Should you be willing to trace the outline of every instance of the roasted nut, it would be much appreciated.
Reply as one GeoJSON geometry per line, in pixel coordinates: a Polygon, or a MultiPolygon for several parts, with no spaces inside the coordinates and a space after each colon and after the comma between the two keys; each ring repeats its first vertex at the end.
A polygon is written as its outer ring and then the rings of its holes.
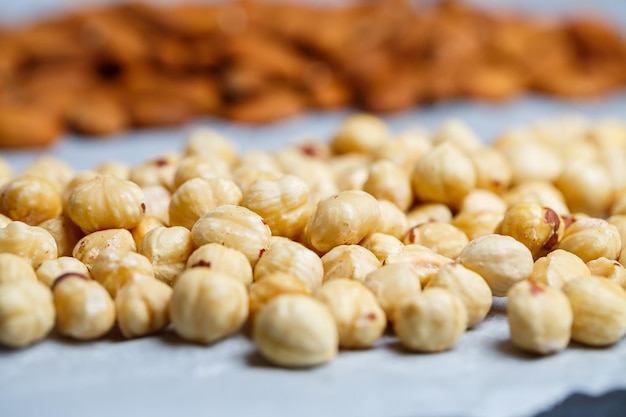
{"type": "Polygon", "coordinates": [[[38,226],[48,231],[54,239],[57,245],[58,256],[72,256],[72,251],[76,244],[84,235],[80,228],[76,225],[66,216],[60,216],[55,218],[47,220],[40,224],[38,226]]]}
{"type": "Polygon", "coordinates": [[[493,234],[480,237],[470,241],[460,254],[458,261],[465,267],[477,273],[485,279],[491,289],[494,296],[505,296],[508,290],[517,282],[527,279],[532,272],[533,260],[530,250],[512,237],[493,234]]]}
{"type": "Polygon", "coordinates": [[[11,253],[22,257],[29,261],[33,268],[38,268],[45,260],[54,259],[58,256],[56,243],[54,239],[47,230],[36,226],[31,226],[19,221],[13,221],[3,228],[0,229],[0,253],[11,253]]]}
{"type": "Polygon", "coordinates": [[[563,287],[563,291],[569,300],[573,311],[572,340],[592,346],[607,346],[617,342],[626,334],[626,292],[617,284],[603,277],[589,276],[571,278],[563,287]]]}
{"type": "Polygon", "coordinates": [[[459,263],[454,262],[443,265],[430,279],[425,289],[434,288],[444,288],[458,296],[465,306],[467,313],[468,327],[471,327],[480,322],[487,316],[492,304],[492,293],[488,285],[482,276],[466,268],[459,263]]]}
{"type": "Polygon", "coordinates": [[[194,244],[198,247],[208,243],[219,243],[237,250],[243,253],[253,267],[270,245],[271,231],[265,220],[261,217],[247,208],[233,205],[222,205],[204,214],[194,225],[191,231],[194,244]]]}
{"type": "Polygon", "coordinates": [[[385,143],[390,140],[390,134],[384,122],[379,118],[371,115],[363,114],[357,114],[349,117],[344,121],[331,141],[331,148],[333,152],[338,154],[349,153],[357,153],[372,154],[385,143]]]}
{"type": "Polygon", "coordinates": [[[323,364],[331,360],[337,355],[338,347],[338,330],[332,315],[324,304],[308,296],[288,294],[279,296],[270,301],[257,315],[253,327],[253,339],[262,356],[270,362],[279,366],[292,367],[309,367],[323,364]]]}
{"type": "Polygon", "coordinates": [[[364,284],[374,295],[377,301],[386,314],[388,320],[392,320],[396,310],[403,300],[421,292],[421,284],[414,268],[408,263],[396,263],[382,266],[382,267],[369,273],[364,280],[364,284]]]}
{"type": "Polygon", "coordinates": [[[474,166],[476,174],[476,188],[488,190],[498,194],[501,193],[508,188],[512,180],[512,171],[508,162],[501,152],[493,148],[484,147],[468,154],[474,166]]]}
{"type": "Polygon", "coordinates": [[[282,237],[272,237],[270,246],[257,263],[254,268],[254,275],[255,281],[261,280],[264,276],[278,272],[285,272],[291,274],[302,282],[308,290],[312,293],[322,285],[324,274],[324,269],[322,261],[319,256],[309,249],[298,243],[282,237]]]}
{"type": "Polygon", "coordinates": [[[501,223],[498,228],[499,233],[510,236],[527,246],[535,259],[545,255],[557,247],[565,232],[565,226],[560,216],[553,210],[549,208],[541,206],[535,203],[522,203],[511,207],[507,210],[501,223]]]}
{"type": "Polygon", "coordinates": [[[171,199],[171,194],[165,187],[158,185],[150,185],[142,188],[144,195],[144,199],[146,206],[146,212],[145,210],[146,217],[152,217],[161,221],[165,225],[169,225],[170,221],[169,214],[169,210],[171,199]]]}
{"type": "Polygon", "coordinates": [[[426,202],[432,202],[458,206],[467,193],[476,187],[476,175],[474,167],[470,159],[452,143],[444,142],[428,152],[419,159],[411,175],[411,179],[413,190],[417,199],[426,202]]]}
{"type": "Polygon", "coordinates": [[[455,295],[449,291],[441,288],[433,288],[404,299],[395,311],[393,322],[393,328],[403,346],[409,350],[425,352],[438,352],[446,350],[453,346],[463,334],[467,326],[467,313],[462,301],[455,295]]]}
{"type": "Polygon", "coordinates": [[[169,285],[172,285],[175,280],[177,275],[182,272],[185,268],[187,261],[194,249],[191,233],[188,229],[180,226],[174,226],[172,227],[159,227],[152,230],[145,235],[138,247],[138,252],[146,258],[152,265],[154,269],[154,276],[169,285]]]}
{"type": "Polygon", "coordinates": [[[398,253],[389,255],[384,261],[384,265],[408,262],[414,269],[419,279],[422,286],[426,285],[433,273],[437,271],[442,266],[453,261],[453,260],[437,253],[431,249],[419,244],[409,244],[403,246],[402,250],[398,253]]]}
{"type": "Polygon", "coordinates": [[[0,212],[15,220],[21,221],[30,225],[37,225],[42,222],[60,215],[62,210],[62,204],[61,197],[58,192],[51,183],[44,179],[36,176],[26,176],[11,180],[2,186],[0,190],[0,212]]]}
{"type": "Polygon", "coordinates": [[[264,275],[260,280],[253,283],[248,287],[249,301],[249,317],[252,322],[256,315],[269,301],[278,296],[284,294],[295,294],[310,295],[311,293],[301,280],[289,273],[285,272],[275,272],[264,275]]]}
{"type": "Polygon", "coordinates": [[[99,254],[92,263],[90,272],[92,277],[104,287],[114,300],[117,292],[129,282],[134,280],[145,279],[151,279],[155,276],[153,267],[150,261],[144,256],[138,253],[112,248],[101,250],[99,254]]]}
{"type": "Polygon", "coordinates": [[[73,257],[77,259],[87,266],[88,269],[91,269],[93,263],[101,251],[108,248],[113,248],[125,251],[136,251],[136,246],[130,232],[125,229],[109,229],[88,234],[77,243],[73,250],[73,257]]]}
{"type": "Polygon", "coordinates": [[[479,237],[495,233],[496,229],[500,223],[505,213],[499,211],[483,210],[484,211],[468,212],[460,212],[452,219],[451,224],[464,232],[470,241],[479,237]]]}
{"type": "Polygon", "coordinates": [[[293,175],[286,175],[274,181],[258,181],[248,187],[243,195],[241,204],[266,220],[274,236],[283,236],[293,239],[299,238],[303,232],[311,213],[312,207],[308,204],[309,188],[306,182],[293,175]]]}
{"type": "Polygon", "coordinates": [[[449,258],[457,258],[469,241],[465,233],[451,224],[440,222],[432,221],[417,225],[409,229],[403,240],[404,244],[418,244],[427,247],[440,254],[449,258]]]}
{"type": "Polygon", "coordinates": [[[137,248],[147,233],[156,228],[161,227],[166,227],[164,223],[160,220],[154,217],[150,216],[146,216],[137,226],[130,230],[130,231],[137,248]]]}
{"type": "Polygon", "coordinates": [[[114,303],[107,291],[97,282],[83,275],[73,273],[69,273],[58,278],[55,282],[52,289],[56,311],[56,328],[59,334],[80,340],[88,340],[100,338],[106,334],[115,324],[115,308],[114,303]]]}
{"type": "Polygon", "coordinates": [[[177,279],[171,298],[169,312],[171,321],[177,334],[184,339],[201,344],[211,344],[238,331],[245,321],[248,314],[248,296],[244,284],[227,274],[201,267],[197,267],[183,272],[177,279]]]}
{"type": "Polygon", "coordinates": [[[360,281],[364,280],[367,274],[381,266],[380,262],[373,253],[361,246],[357,245],[341,245],[335,247],[321,257],[324,273],[323,280],[324,282],[335,279],[342,278],[352,279],[360,281]]]}
{"type": "Polygon", "coordinates": [[[609,212],[611,204],[613,200],[613,188],[611,179],[605,167],[598,164],[592,164],[570,163],[565,168],[560,176],[555,183],[563,194],[570,209],[574,212],[583,212],[593,217],[600,217],[604,216],[609,212]]]}
{"type": "Polygon", "coordinates": [[[13,348],[21,348],[32,344],[44,338],[54,327],[55,317],[55,310],[50,290],[44,285],[38,282],[26,279],[4,282],[0,286],[0,343],[13,348]]]}
{"type": "Polygon", "coordinates": [[[451,209],[447,205],[438,203],[425,203],[423,204],[419,204],[413,207],[407,214],[407,229],[429,221],[450,222],[453,218],[451,209]]]}
{"type": "Polygon", "coordinates": [[[315,293],[315,297],[328,307],[336,322],[339,334],[339,346],[343,348],[354,349],[370,347],[380,338],[387,324],[386,316],[373,294],[361,283],[354,280],[344,278],[325,282],[319,290],[315,293]]]}
{"type": "Polygon", "coordinates": [[[167,189],[171,192],[175,190],[174,183],[174,177],[181,155],[170,153],[151,160],[147,161],[132,169],[128,179],[140,187],[145,187],[155,185],[160,185],[167,189]]]}
{"type": "Polygon", "coordinates": [[[223,161],[213,156],[204,156],[196,155],[184,157],[178,164],[174,177],[174,186],[176,190],[183,184],[189,180],[196,178],[202,178],[206,179],[217,178],[227,178],[229,175],[229,166],[223,161]]]}
{"type": "Polygon", "coordinates": [[[579,256],[585,263],[595,259],[602,257],[614,260],[618,258],[621,246],[621,241],[619,233],[616,227],[610,224],[605,220],[597,218],[580,218],[567,227],[563,238],[558,247],[579,256]]]}
{"type": "Polygon", "coordinates": [[[487,211],[491,211],[504,213],[507,209],[507,205],[500,196],[492,191],[481,189],[475,189],[471,191],[464,197],[459,209],[460,213],[466,212],[487,211]]]}
{"type": "Polygon", "coordinates": [[[89,181],[76,187],[69,198],[67,213],[72,221],[87,233],[108,229],[122,228],[131,229],[140,223],[145,214],[144,192],[135,184],[130,181],[123,180],[106,174],[100,175],[89,181]]]}
{"type": "Polygon", "coordinates": [[[86,266],[80,261],[74,257],[61,256],[61,257],[44,261],[36,271],[36,278],[42,283],[51,288],[56,280],[61,276],[67,273],[76,273],[89,277],[90,274],[86,266]]]}
{"type": "Polygon", "coordinates": [[[549,207],[561,216],[568,215],[570,211],[566,204],[562,192],[549,182],[534,181],[536,182],[528,182],[517,185],[503,193],[503,198],[509,207],[522,203],[534,202],[543,207],[549,207]]]}
{"type": "Polygon", "coordinates": [[[621,286],[622,288],[626,289],[626,268],[617,261],[602,257],[588,262],[587,265],[591,275],[605,277],[621,286]]]}
{"type": "Polygon", "coordinates": [[[26,280],[35,281],[37,280],[37,276],[31,264],[27,259],[15,254],[9,253],[0,253],[0,285],[8,282],[26,280]]]}
{"type": "Polygon", "coordinates": [[[407,229],[407,218],[403,211],[399,209],[396,205],[389,201],[385,200],[378,200],[378,203],[380,211],[380,215],[378,225],[375,232],[388,234],[401,239],[405,234],[407,229]]]}
{"type": "Polygon", "coordinates": [[[115,301],[117,324],[125,338],[139,337],[159,332],[169,324],[169,306],[172,293],[172,289],[164,283],[155,279],[150,278],[146,279],[131,280],[116,293],[115,301]]]}
{"type": "Polygon", "coordinates": [[[237,158],[237,150],[235,144],[229,139],[213,129],[205,128],[196,128],[190,132],[186,139],[185,150],[185,155],[195,155],[212,156],[217,157],[231,166],[234,164],[237,158]]]}
{"type": "Polygon", "coordinates": [[[201,246],[191,253],[187,260],[186,267],[188,269],[198,267],[202,267],[211,269],[215,271],[226,273],[247,285],[253,281],[253,270],[245,255],[239,251],[222,245],[217,243],[209,243],[201,246]]]}
{"type": "Polygon", "coordinates": [[[529,352],[543,355],[557,353],[566,348],[570,341],[573,318],[573,312],[568,299],[558,288],[549,287],[542,283],[529,280],[517,283],[507,292],[507,313],[511,338],[512,342],[520,348],[529,352]]]}
{"type": "Polygon", "coordinates": [[[373,253],[381,263],[385,261],[388,256],[392,254],[397,254],[401,252],[404,245],[399,239],[392,235],[381,233],[372,233],[364,238],[359,244],[373,253]]]}
{"type": "Polygon", "coordinates": [[[441,124],[436,131],[433,138],[433,144],[436,146],[446,142],[454,144],[457,148],[462,150],[467,153],[470,153],[479,149],[482,147],[481,141],[470,127],[462,121],[458,119],[448,119],[441,124]]]}
{"type": "Polygon", "coordinates": [[[410,179],[407,173],[400,167],[394,163],[388,160],[379,160],[369,166],[367,179],[363,185],[363,191],[367,192],[378,199],[387,200],[393,203],[400,209],[404,211],[408,209],[413,201],[413,196],[410,179]]]}
{"type": "Polygon", "coordinates": [[[339,245],[345,245],[356,244],[363,238],[376,230],[380,216],[380,211],[377,201],[370,194],[357,190],[351,190],[342,192],[319,202],[307,225],[308,240],[315,250],[326,252],[339,245]]]}
{"type": "Polygon", "coordinates": [[[579,276],[586,276],[591,274],[590,270],[580,258],[574,254],[561,249],[556,249],[545,256],[536,260],[534,264],[530,279],[537,282],[540,282],[548,286],[560,289],[568,281],[572,278],[579,276]]]}

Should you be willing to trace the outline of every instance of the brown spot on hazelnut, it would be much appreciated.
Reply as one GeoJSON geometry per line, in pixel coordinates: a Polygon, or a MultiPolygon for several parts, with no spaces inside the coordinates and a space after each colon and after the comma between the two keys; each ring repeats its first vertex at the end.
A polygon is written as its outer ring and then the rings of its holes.
{"type": "Polygon", "coordinates": [[[304,144],[300,146],[300,149],[302,153],[308,156],[317,156],[317,152],[314,146],[310,144],[304,144]]]}
{"type": "Polygon", "coordinates": [[[370,312],[365,315],[365,317],[369,320],[374,321],[377,317],[375,313],[374,312],[370,312]]]}
{"type": "Polygon", "coordinates": [[[268,223],[265,219],[262,219],[262,223],[265,225],[269,224],[268,223]]]}
{"type": "Polygon", "coordinates": [[[210,268],[211,266],[211,262],[209,261],[201,260],[191,265],[192,268],[199,267],[206,267],[210,268]]]}
{"type": "Polygon", "coordinates": [[[143,202],[142,202],[140,207],[141,207],[142,212],[145,213],[146,211],[146,204],[143,202]]]}
{"type": "Polygon", "coordinates": [[[552,226],[551,232],[543,246],[543,249],[550,250],[558,244],[559,238],[558,232],[560,227],[560,219],[558,215],[555,211],[550,208],[546,208],[544,218],[548,225],[552,226]]]}
{"type": "Polygon", "coordinates": [[[159,158],[154,161],[154,164],[159,167],[164,167],[162,166],[168,165],[168,161],[167,160],[163,158],[159,158]]]}
{"type": "Polygon", "coordinates": [[[576,222],[576,220],[574,217],[567,215],[561,216],[564,223],[565,229],[569,228],[572,224],[576,222]]]}
{"type": "Polygon", "coordinates": [[[87,276],[81,273],[75,272],[66,272],[58,277],[54,282],[51,288],[52,292],[61,282],[73,277],[85,280],[89,280],[91,279],[87,276]]]}
{"type": "Polygon", "coordinates": [[[266,249],[265,248],[261,248],[259,252],[259,259],[266,251],[266,249]]]}
{"type": "Polygon", "coordinates": [[[545,290],[540,284],[535,281],[531,280],[529,280],[530,290],[531,295],[535,296],[536,295],[543,293],[545,290]]]}

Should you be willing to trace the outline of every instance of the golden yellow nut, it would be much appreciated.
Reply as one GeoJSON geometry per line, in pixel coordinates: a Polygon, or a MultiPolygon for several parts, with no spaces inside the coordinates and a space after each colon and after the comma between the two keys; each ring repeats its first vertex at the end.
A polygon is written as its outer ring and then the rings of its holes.
{"type": "Polygon", "coordinates": [[[617,284],[603,277],[592,276],[574,277],[566,283],[562,289],[571,304],[574,316],[572,330],[572,339],[581,343],[593,346],[607,346],[618,342],[626,333],[626,292],[617,284]]]}
{"type": "Polygon", "coordinates": [[[404,246],[400,252],[396,254],[391,254],[384,260],[384,265],[388,265],[398,263],[409,263],[414,269],[423,288],[428,283],[433,273],[437,271],[440,267],[448,263],[453,262],[453,259],[444,256],[437,253],[431,249],[419,244],[409,244],[404,246]]]}
{"type": "Polygon", "coordinates": [[[520,348],[529,352],[544,355],[557,353],[565,349],[569,343],[571,335],[571,329],[573,321],[573,312],[567,297],[557,288],[551,287],[539,282],[528,280],[514,285],[507,294],[507,314],[512,342],[520,348]]]}
{"type": "Polygon", "coordinates": [[[453,144],[466,153],[470,153],[479,149],[482,147],[482,143],[475,133],[466,123],[459,119],[449,119],[444,121],[443,121],[434,134],[433,143],[436,146],[447,142],[453,144]]]}
{"type": "Polygon", "coordinates": [[[44,261],[57,258],[58,255],[56,242],[47,230],[36,226],[31,226],[19,221],[13,221],[3,228],[0,228],[0,253],[11,253],[22,257],[28,261],[34,269],[38,268],[44,261]]]}
{"type": "Polygon", "coordinates": [[[375,232],[365,237],[359,244],[373,253],[377,257],[380,262],[384,262],[389,255],[393,254],[397,254],[401,252],[404,246],[404,244],[396,237],[388,234],[375,232]]]}
{"type": "Polygon", "coordinates": [[[179,188],[182,184],[191,179],[198,178],[208,179],[217,178],[225,178],[229,176],[229,167],[227,163],[212,155],[193,155],[183,157],[178,164],[174,176],[174,189],[179,188]]]}
{"type": "Polygon", "coordinates": [[[375,116],[367,114],[355,114],[345,119],[333,138],[330,143],[332,151],[337,154],[350,153],[355,153],[372,154],[390,140],[390,133],[386,125],[383,120],[375,116]]]}
{"type": "Polygon", "coordinates": [[[295,294],[310,295],[311,293],[304,283],[293,275],[286,272],[275,272],[264,275],[260,280],[253,283],[248,287],[249,299],[249,317],[252,322],[256,315],[269,301],[278,296],[284,294],[295,294]]]}
{"type": "Polygon", "coordinates": [[[42,155],[29,165],[26,168],[22,173],[23,176],[36,177],[42,178],[52,184],[57,192],[61,193],[67,185],[68,185],[75,175],[74,170],[66,163],[54,157],[47,155],[42,155]]]}
{"type": "Polygon", "coordinates": [[[75,188],[69,198],[67,209],[67,214],[74,223],[87,233],[108,229],[114,229],[118,228],[131,229],[139,224],[145,215],[146,208],[143,190],[136,184],[130,181],[120,179],[111,175],[105,174],[98,176],[75,188]]]}
{"type": "Polygon", "coordinates": [[[421,203],[416,205],[407,212],[407,229],[414,226],[431,221],[436,221],[448,223],[453,219],[452,211],[448,205],[439,203],[421,203]]]}
{"type": "Polygon", "coordinates": [[[68,273],[58,278],[55,282],[52,289],[56,311],[56,328],[59,334],[80,340],[88,340],[97,339],[103,336],[111,330],[115,323],[115,308],[113,300],[105,289],[97,282],[83,275],[74,273],[68,273]]]}
{"type": "Polygon", "coordinates": [[[171,194],[165,187],[158,185],[152,185],[150,186],[141,187],[144,193],[144,198],[146,206],[146,210],[145,212],[146,218],[154,218],[160,220],[165,225],[170,225],[169,208],[171,200],[171,194]]]}
{"type": "Polygon", "coordinates": [[[270,245],[271,231],[265,220],[259,215],[244,207],[229,205],[222,205],[204,214],[194,225],[191,231],[193,241],[196,247],[209,243],[218,243],[237,250],[243,253],[253,267],[270,245]]]}
{"type": "Polygon", "coordinates": [[[154,217],[150,216],[146,216],[137,226],[130,230],[134,241],[138,248],[145,235],[150,231],[159,227],[166,227],[165,223],[158,219],[154,217]]]}
{"type": "Polygon", "coordinates": [[[152,264],[155,277],[169,285],[172,285],[176,278],[176,276],[184,270],[188,259],[194,250],[194,245],[192,239],[191,232],[187,229],[181,226],[174,226],[170,227],[157,227],[146,234],[138,246],[138,252],[146,258],[152,264]]]}
{"type": "Polygon", "coordinates": [[[262,356],[271,363],[279,366],[290,367],[308,367],[320,365],[328,362],[336,356],[338,351],[338,330],[332,315],[328,308],[321,302],[309,296],[288,294],[279,296],[270,301],[257,315],[253,327],[253,339],[262,356]]]}
{"type": "Polygon", "coordinates": [[[212,129],[203,127],[192,130],[187,137],[185,143],[185,155],[196,155],[215,156],[219,158],[230,166],[234,164],[237,158],[237,152],[236,145],[233,141],[212,129]]]}
{"type": "Polygon", "coordinates": [[[473,212],[460,212],[452,219],[451,224],[464,232],[470,241],[482,236],[495,233],[496,229],[504,216],[504,213],[499,211],[485,210],[473,212]]]}
{"type": "Polygon", "coordinates": [[[455,258],[459,256],[464,247],[468,244],[469,240],[464,232],[451,224],[442,222],[430,221],[413,227],[407,232],[403,240],[404,244],[417,244],[425,246],[431,249],[437,253],[448,258],[455,258]]]}
{"type": "Polygon", "coordinates": [[[387,200],[378,200],[378,203],[380,211],[380,215],[378,225],[374,233],[385,233],[396,237],[400,239],[405,235],[408,228],[408,221],[405,213],[393,203],[387,200]]]}
{"type": "Polygon", "coordinates": [[[454,294],[444,288],[431,288],[404,300],[396,310],[393,322],[393,328],[403,346],[411,351],[430,352],[439,352],[451,348],[461,337],[467,327],[467,313],[462,301],[454,294]]]}
{"type": "Polygon", "coordinates": [[[617,228],[603,219],[597,218],[579,218],[566,228],[564,236],[558,247],[579,256],[585,263],[595,259],[602,257],[615,260],[619,257],[622,242],[617,228]]]}
{"type": "Polygon", "coordinates": [[[31,264],[27,259],[12,253],[0,253],[0,285],[8,282],[26,280],[35,281],[37,280],[37,276],[31,264]]]}
{"type": "Polygon", "coordinates": [[[217,243],[208,243],[197,248],[189,257],[186,264],[186,269],[198,267],[202,267],[226,273],[247,285],[253,281],[253,270],[245,255],[239,251],[222,245],[217,243]]]}
{"type": "Polygon", "coordinates": [[[530,250],[520,242],[509,236],[493,234],[480,237],[473,240],[464,248],[458,259],[463,266],[477,273],[484,278],[491,289],[494,296],[505,296],[509,289],[517,282],[527,279],[532,272],[533,260],[530,250]]]}
{"type": "Polygon", "coordinates": [[[363,281],[368,273],[379,268],[381,264],[374,254],[362,246],[356,245],[341,245],[333,248],[321,258],[324,271],[323,282],[340,278],[345,278],[363,281]]]}
{"type": "Polygon", "coordinates": [[[138,253],[114,248],[108,248],[101,251],[92,264],[90,273],[93,279],[100,283],[114,300],[118,291],[124,287],[127,283],[133,280],[146,278],[151,279],[154,277],[154,270],[150,261],[144,256],[138,253]]]}
{"type": "Polygon", "coordinates": [[[248,295],[244,284],[240,281],[225,273],[201,267],[197,267],[185,271],[179,276],[174,287],[171,299],[169,312],[171,321],[177,334],[183,339],[202,344],[210,344],[237,332],[245,322],[248,315],[248,295]]]}
{"type": "Polygon", "coordinates": [[[476,175],[476,187],[482,189],[489,190],[498,194],[509,188],[513,175],[512,170],[508,162],[504,156],[499,150],[489,147],[484,147],[470,152],[469,155],[475,169],[476,175]]]}
{"type": "Polygon", "coordinates": [[[622,264],[617,261],[602,257],[586,263],[591,275],[604,277],[616,283],[626,290],[626,269],[622,264]]]}
{"type": "Polygon", "coordinates": [[[72,256],[72,251],[78,241],[85,235],[80,228],[76,225],[66,216],[60,216],[45,221],[38,225],[40,227],[48,231],[52,236],[57,244],[58,256],[72,256]]]}
{"type": "Polygon", "coordinates": [[[120,330],[124,337],[129,338],[139,337],[159,332],[169,324],[169,305],[172,294],[172,288],[166,284],[153,278],[135,279],[130,281],[118,291],[115,300],[117,323],[120,330]]]}
{"type": "Polygon", "coordinates": [[[198,220],[207,212],[225,204],[236,205],[240,204],[242,199],[242,193],[240,189],[232,180],[224,178],[194,178],[184,182],[173,194],[169,206],[169,217],[171,226],[183,226],[190,230],[198,220]]]}
{"type": "Polygon", "coordinates": [[[33,344],[47,336],[54,326],[55,318],[55,310],[50,290],[44,285],[38,282],[30,280],[19,280],[4,283],[0,285],[0,344],[15,348],[20,348],[33,344]]]}
{"type": "Polygon", "coordinates": [[[267,221],[273,236],[282,236],[295,239],[301,236],[311,213],[311,207],[308,203],[309,193],[309,187],[305,181],[293,175],[286,175],[278,179],[271,181],[259,181],[249,186],[243,196],[241,205],[256,213],[267,221]]]}
{"type": "Polygon", "coordinates": [[[57,278],[67,273],[71,272],[81,274],[86,276],[90,276],[89,270],[82,262],[77,259],[72,257],[63,256],[55,259],[44,261],[36,271],[36,276],[39,281],[49,287],[52,287],[57,278]]]}
{"type": "Polygon", "coordinates": [[[314,296],[328,307],[336,322],[339,334],[339,344],[341,348],[356,349],[370,347],[381,337],[386,327],[387,321],[385,313],[374,296],[361,282],[350,279],[343,278],[325,282],[314,296]]]}
{"type": "Polygon", "coordinates": [[[366,277],[363,283],[374,295],[378,303],[385,313],[388,320],[392,320],[396,309],[404,299],[413,295],[421,292],[421,284],[414,267],[407,263],[386,264],[380,268],[369,273],[366,277]]]}
{"type": "Polygon", "coordinates": [[[410,206],[414,198],[409,176],[403,168],[388,160],[380,160],[371,164],[368,168],[368,176],[363,186],[362,190],[369,193],[376,198],[389,201],[405,212],[410,206]]]}
{"type": "Polygon", "coordinates": [[[258,281],[267,275],[277,272],[285,272],[291,274],[303,283],[310,292],[313,292],[322,285],[324,274],[324,267],[321,259],[317,254],[301,244],[282,237],[272,237],[271,244],[269,248],[258,261],[254,268],[254,279],[258,281]]]}
{"type": "Polygon", "coordinates": [[[534,264],[530,279],[559,289],[568,281],[572,278],[579,276],[586,276],[591,274],[590,270],[579,257],[569,252],[560,249],[556,249],[544,257],[537,259],[534,264]]]}
{"type": "Polygon", "coordinates": [[[14,220],[18,220],[30,225],[37,225],[49,219],[59,216],[62,210],[62,202],[60,194],[50,182],[42,177],[34,176],[24,176],[12,180],[3,185],[0,189],[0,213],[4,214],[14,220]]]}
{"type": "Polygon", "coordinates": [[[511,236],[528,247],[535,259],[545,255],[557,247],[565,232],[565,225],[560,216],[553,210],[547,207],[543,207],[536,203],[530,202],[515,205],[509,208],[506,212],[498,230],[501,234],[511,236]]]}
{"type": "Polygon", "coordinates": [[[376,230],[380,216],[380,209],[376,199],[369,194],[358,190],[350,190],[341,192],[319,202],[307,225],[308,240],[314,249],[323,252],[327,252],[336,246],[343,245],[357,244],[363,238],[376,230]]]}
{"type": "Polygon", "coordinates": [[[430,279],[426,288],[443,288],[448,290],[459,297],[465,306],[468,318],[468,328],[484,320],[491,308],[492,304],[492,293],[490,288],[482,276],[464,267],[462,264],[454,262],[443,265],[430,279]]]}
{"type": "Polygon", "coordinates": [[[93,263],[101,251],[108,248],[112,248],[127,251],[136,251],[135,243],[131,233],[125,229],[109,229],[91,233],[85,236],[78,241],[72,252],[73,257],[77,259],[86,265],[88,269],[91,269],[93,263]]]}
{"type": "Polygon", "coordinates": [[[178,164],[181,159],[181,155],[177,153],[172,152],[144,162],[132,169],[129,176],[129,180],[141,187],[156,185],[162,186],[171,191],[175,190],[174,183],[174,177],[178,164]]]}

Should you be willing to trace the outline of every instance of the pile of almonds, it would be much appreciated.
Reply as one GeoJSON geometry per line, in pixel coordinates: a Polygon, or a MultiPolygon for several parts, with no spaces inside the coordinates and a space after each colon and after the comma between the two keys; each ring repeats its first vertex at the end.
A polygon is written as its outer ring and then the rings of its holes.
{"type": "Polygon", "coordinates": [[[564,97],[584,97],[600,94],[622,86],[626,80],[626,43],[619,33],[602,22],[586,17],[556,23],[520,16],[491,14],[456,2],[444,1],[431,6],[409,4],[408,0],[375,1],[348,7],[323,8],[303,5],[238,2],[222,4],[183,4],[162,8],[137,3],[121,4],[83,10],[19,27],[0,29],[0,147],[50,145],[66,130],[88,135],[109,135],[136,127],[178,125],[198,115],[213,115],[237,121],[263,123],[291,116],[308,109],[326,109],[353,105],[375,112],[397,111],[417,105],[459,97],[501,99],[532,91],[564,97]]]}

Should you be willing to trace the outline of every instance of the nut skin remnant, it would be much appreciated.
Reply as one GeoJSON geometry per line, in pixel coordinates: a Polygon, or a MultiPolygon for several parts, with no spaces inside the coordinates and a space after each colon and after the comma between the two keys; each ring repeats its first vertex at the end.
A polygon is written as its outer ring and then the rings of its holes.
{"type": "Polygon", "coordinates": [[[323,364],[330,361],[337,355],[339,342],[337,327],[331,313],[324,304],[309,296],[288,294],[279,296],[270,301],[258,314],[253,326],[253,339],[262,356],[271,363],[280,366],[293,368],[298,367],[310,367],[323,364]]]}
{"type": "Polygon", "coordinates": [[[248,315],[248,295],[244,284],[240,281],[225,273],[201,267],[185,270],[178,278],[174,287],[170,305],[170,318],[176,332],[181,338],[194,342],[208,345],[237,332],[244,323],[248,315]]]}
{"type": "Polygon", "coordinates": [[[544,355],[557,353],[566,348],[570,341],[573,318],[572,308],[567,297],[558,288],[550,287],[540,282],[525,280],[514,285],[507,294],[507,314],[512,342],[521,349],[533,353],[544,355]]]}
{"type": "Polygon", "coordinates": [[[19,280],[0,284],[0,344],[15,348],[21,348],[32,344],[44,338],[54,328],[55,312],[51,291],[44,285],[34,280],[19,280]]]}

